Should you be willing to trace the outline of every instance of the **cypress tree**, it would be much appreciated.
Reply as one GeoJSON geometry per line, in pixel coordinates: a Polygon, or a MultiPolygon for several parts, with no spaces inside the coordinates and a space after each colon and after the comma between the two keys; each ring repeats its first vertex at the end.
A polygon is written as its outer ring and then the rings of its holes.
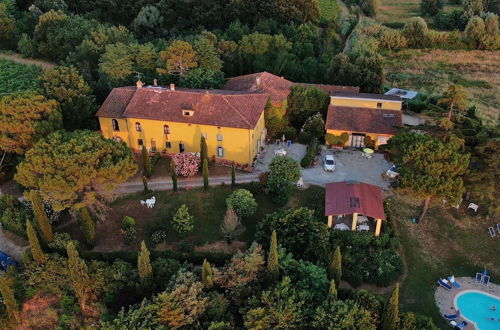
{"type": "Polygon", "coordinates": [[[236,175],[235,164],[233,161],[231,168],[231,187],[234,188],[235,188],[236,184],[236,175]]]}
{"type": "Polygon", "coordinates": [[[86,242],[90,247],[94,247],[95,245],[95,224],[91,217],[89,212],[87,208],[85,207],[84,207],[80,209],[80,225],[85,235],[86,242]]]}
{"type": "Polygon", "coordinates": [[[17,323],[19,316],[18,311],[18,307],[17,302],[15,298],[15,293],[13,288],[12,281],[6,276],[0,276],[0,295],[3,299],[3,303],[6,309],[8,318],[13,325],[17,323]]]}
{"type": "Polygon", "coordinates": [[[208,177],[209,173],[208,166],[208,161],[205,157],[205,159],[203,159],[203,168],[202,172],[203,178],[203,186],[205,191],[207,191],[209,187],[209,181],[208,177]]]}
{"type": "Polygon", "coordinates": [[[399,320],[399,283],[397,283],[394,289],[390,298],[386,303],[383,313],[381,323],[381,330],[390,330],[398,328],[399,320]]]}
{"type": "Polygon", "coordinates": [[[206,259],[203,261],[202,270],[202,282],[204,286],[207,289],[211,289],[209,288],[213,287],[213,272],[210,264],[206,259]]]}
{"type": "Polygon", "coordinates": [[[30,198],[37,223],[40,230],[43,236],[45,243],[49,243],[53,242],[53,233],[52,228],[47,215],[44,208],[43,202],[38,191],[32,190],[30,192],[30,198]]]}
{"type": "Polygon", "coordinates": [[[341,255],[340,248],[341,247],[337,246],[334,252],[331,256],[330,261],[330,263],[328,267],[328,274],[330,279],[336,281],[334,282],[340,284],[340,283],[342,275],[342,259],[341,255]]]}
{"type": "Polygon", "coordinates": [[[151,176],[152,168],[151,159],[150,159],[148,151],[145,145],[143,145],[142,148],[142,152],[143,170],[144,174],[146,177],[150,177],[151,176]]]}
{"type": "Polygon", "coordinates": [[[171,176],[173,188],[174,193],[175,191],[176,193],[178,189],[177,182],[176,165],[174,160],[172,157],[171,162],[171,176]]]}
{"type": "Polygon", "coordinates": [[[202,166],[203,166],[204,159],[207,159],[208,161],[208,150],[205,137],[202,134],[200,142],[200,158],[202,166]]]}
{"type": "Polygon", "coordinates": [[[31,222],[27,220],[26,225],[28,238],[31,251],[33,259],[39,264],[43,264],[47,261],[47,257],[42,250],[36,233],[31,222]]]}
{"type": "Polygon", "coordinates": [[[68,265],[70,283],[74,293],[80,303],[82,310],[85,310],[86,305],[90,295],[92,286],[87,266],[84,260],[81,259],[73,243],[69,242],[67,245],[68,265]]]}
{"type": "Polygon", "coordinates": [[[142,284],[145,285],[149,285],[152,278],[152,267],[150,261],[150,253],[144,241],[142,241],[141,244],[141,248],[138,257],[138,270],[140,279],[142,284]]]}
{"type": "Polygon", "coordinates": [[[144,189],[144,193],[146,196],[149,192],[147,177],[146,176],[142,176],[142,180],[144,189]]]}
{"type": "Polygon", "coordinates": [[[330,282],[330,284],[328,298],[330,302],[336,300],[337,298],[337,288],[336,290],[335,280],[332,279],[330,282]]]}
{"type": "Polygon", "coordinates": [[[272,233],[267,263],[267,270],[269,281],[271,283],[276,281],[279,277],[279,259],[277,247],[277,238],[275,229],[272,233]]]}

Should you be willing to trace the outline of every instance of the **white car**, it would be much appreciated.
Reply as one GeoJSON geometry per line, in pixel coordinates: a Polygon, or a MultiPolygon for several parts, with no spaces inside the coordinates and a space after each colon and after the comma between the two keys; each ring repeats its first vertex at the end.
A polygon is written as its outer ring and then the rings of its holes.
{"type": "Polygon", "coordinates": [[[331,172],[335,171],[335,164],[336,166],[335,160],[333,155],[326,155],[324,158],[324,170],[327,171],[331,171],[331,172]]]}

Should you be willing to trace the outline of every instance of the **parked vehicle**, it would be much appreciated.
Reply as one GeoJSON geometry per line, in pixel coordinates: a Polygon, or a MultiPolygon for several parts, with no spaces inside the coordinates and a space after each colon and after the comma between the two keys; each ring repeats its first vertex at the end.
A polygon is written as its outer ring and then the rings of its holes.
{"type": "Polygon", "coordinates": [[[18,263],[11,257],[5,253],[1,251],[0,252],[0,271],[7,271],[7,268],[10,266],[18,267],[18,263]]]}
{"type": "Polygon", "coordinates": [[[333,155],[326,155],[324,158],[324,170],[327,171],[331,171],[331,172],[335,171],[335,160],[333,155]]]}

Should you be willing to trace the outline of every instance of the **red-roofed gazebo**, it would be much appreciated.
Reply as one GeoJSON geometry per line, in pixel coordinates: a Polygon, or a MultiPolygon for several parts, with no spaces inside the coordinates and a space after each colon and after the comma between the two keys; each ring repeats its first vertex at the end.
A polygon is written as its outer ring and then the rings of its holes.
{"type": "Polygon", "coordinates": [[[352,215],[352,221],[351,230],[357,230],[358,216],[373,218],[376,222],[375,235],[379,237],[380,233],[382,220],[385,220],[386,218],[383,206],[383,200],[380,187],[366,183],[358,182],[355,183],[345,182],[326,183],[325,194],[325,216],[328,216],[328,226],[331,227],[334,225],[333,216],[342,217],[346,215],[352,215]]]}

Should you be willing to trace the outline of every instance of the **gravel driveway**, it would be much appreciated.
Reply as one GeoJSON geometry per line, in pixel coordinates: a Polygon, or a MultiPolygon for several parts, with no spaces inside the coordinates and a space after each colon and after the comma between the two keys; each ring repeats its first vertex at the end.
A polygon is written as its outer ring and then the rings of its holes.
{"type": "MultiPolygon", "coordinates": [[[[326,183],[344,181],[358,181],[376,185],[386,189],[388,186],[388,182],[382,179],[381,175],[393,165],[384,159],[383,155],[375,153],[371,159],[362,158],[362,152],[357,150],[342,150],[330,149],[326,150],[323,148],[320,161],[318,165],[314,167],[305,169],[301,169],[302,176],[304,183],[308,184],[325,185],[326,183]],[[333,154],[336,162],[336,169],[333,173],[323,171],[323,159],[326,154],[333,154]]],[[[282,148],[274,145],[268,145],[267,151],[259,157],[256,167],[257,172],[267,171],[269,164],[275,156],[274,151],[282,148]]],[[[301,144],[294,144],[289,148],[285,148],[287,151],[287,156],[291,157],[299,162],[306,153],[306,146],[301,144]]]]}

